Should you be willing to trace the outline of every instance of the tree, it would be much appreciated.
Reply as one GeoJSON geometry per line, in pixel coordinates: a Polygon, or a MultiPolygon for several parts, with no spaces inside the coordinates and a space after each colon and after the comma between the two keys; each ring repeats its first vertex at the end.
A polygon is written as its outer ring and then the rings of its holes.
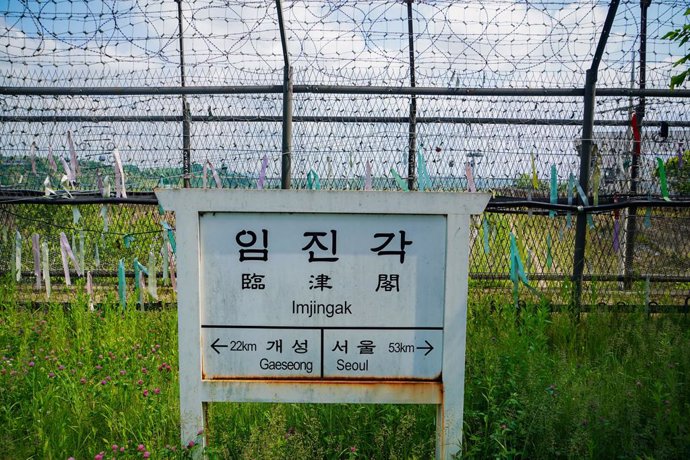
{"type": "MultiPolygon", "coordinates": [[[[684,71],[676,75],[671,77],[671,82],[670,87],[673,89],[682,85],[686,79],[690,76],[690,53],[677,61],[673,65],[674,68],[680,66],[686,67],[684,71]]],[[[682,46],[690,40],[690,22],[685,24],[682,28],[676,29],[665,34],[662,38],[678,42],[678,46],[682,46]]],[[[685,11],[684,16],[690,20],[690,7],[685,11]]]]}

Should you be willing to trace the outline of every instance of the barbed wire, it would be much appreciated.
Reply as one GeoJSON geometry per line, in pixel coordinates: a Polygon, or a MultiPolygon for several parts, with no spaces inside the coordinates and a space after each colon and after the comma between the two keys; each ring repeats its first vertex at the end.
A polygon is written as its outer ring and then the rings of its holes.
{"type": "MultiPolygon", "coordinates": [[[[178,18],[177,3],[107,0],[94,3],[81,0],[53,0],[42,2],[10,0],[0,18],[0,81],[6,85],[128,85],[133,83],[179,85],[179,38],[181,21],[187,76],[191,84],[279,82],[283,63],[274,1],[241,1],[237,2],[189,0],[182,2],[182,16],[178,18]]],[[[450,1],[419,1],[413,3],[412,36],[415,48],[415,72],[419,86],[544,87],[582,87],[609,3],[601,0],[516,2],[504,0],[462,4],[450,1]]],[[[305,0],[284,3],[289,52],[298,82],[368,85],[404,85],[410,81],[406,2],[355,1],[329,2],[305,0]]],[[[624,87],[638,82],[631,75],[639,45],[639,1],[622,2],[612,30],[598,82],[600,86],[624,87]]],[[[684,50],[661,38],[667,32],[682,25],[685,2],[678,0],[653,1],[648,12],[647,62],[648,66],[647,85],[666,88],[672,62],[683,55],[684,50]]]]}

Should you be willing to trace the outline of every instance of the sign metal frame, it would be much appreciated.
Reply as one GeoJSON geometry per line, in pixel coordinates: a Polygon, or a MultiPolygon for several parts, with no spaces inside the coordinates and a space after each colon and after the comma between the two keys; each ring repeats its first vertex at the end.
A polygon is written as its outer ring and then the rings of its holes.
{"type": "Polygon", "coordinates": [[[470,244],[470,216],[482,213],[489,200],[490,194],[429,192],[422,193],[278,190],[157,189],[156,194],[163,208],[176,214],[180,404],[181,416],[181,437],[184,444],[193,439],[205,425],[205,404],[211,402],[353,403],[400,404],[432,404],[437,406],[436,459],[451,459],[460,449],[463,413],[469,248],[470,244]],[[440,381],[388,380],[289,380],[267,379],[203,380],[200,309],[201,280],[200,241],[200,214],[213,212],[246,213],[417,215],[438,215],[446,217],[446,244],[442,372],[440,381]]]}

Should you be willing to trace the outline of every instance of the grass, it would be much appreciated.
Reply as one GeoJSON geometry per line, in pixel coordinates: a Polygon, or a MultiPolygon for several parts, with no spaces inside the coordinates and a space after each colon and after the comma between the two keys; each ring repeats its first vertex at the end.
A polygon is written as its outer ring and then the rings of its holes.
{"type": "MultiPolygon", "coordinates": [[[[463,452],[465,458],[690,458],[690,353],[690,322],[682,315],[647,316],[644,312],[628,314],[582,314],[579,320],[566,313],[550,314],[544,306],[528,305],[517,320],[511,302],[496,302],[493,312],[484,300],[472,304],[469,309],[463,452]]],[[[186,458],[191,452],[179,442],[176,312],[169,310],[141,313],[131,308],[122,313],[114,299],[100,311],[89,312],[85,298],[74,299],[69,309],[57,307],[36,311],[17,308],[11,291],[3,291],[0,302],[0,458],[100,458],[146,458],[186,458]]],[[[234,404],[209,405],[208,458],[269,459],[317,458],[334,459],[369,458],[381,459],[434,458],[435,407],[427,406],[354,405],[234,404]]]]}

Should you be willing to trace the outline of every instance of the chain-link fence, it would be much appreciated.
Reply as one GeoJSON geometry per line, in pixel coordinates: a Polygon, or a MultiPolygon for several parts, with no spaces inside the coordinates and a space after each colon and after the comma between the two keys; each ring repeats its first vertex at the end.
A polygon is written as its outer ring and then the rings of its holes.
{"type": "Polygon", "coordinates": [[[8,0],[0,16],[0,270],[31,284],[34,280],[34,251],[40,262],[45,241],[54,287],[63,284],[61,235],[103,294],[115,295],[120,260],[131,278],[141,267],[156,270],[170,284],[175,270],[165,224],[174,228],[174,216],[160,213],[151,190],[157,187],[279,188],[289,182],[292,188],[465,191],[492,191],[488,212],[473,221],[471,264],[472,291],[511,295],[521,274],[516,272],[515,251],[528,281],[519,294],[569,304],[573,281],[582,288],[582,304],[618,303],[688,305],[690,288],[690,91],[668,89],[671,76],[683,70],[673,65],[689,48],[662,37],[687,23],[685,2],[515,2],[505,0],[464,4],[446,1],[359,2],[183,1],[156,2],[56,0],[36,3],[8,0]],[[32,235],[39,234],[39,246],[34,249],[32,235]],[[284,168],[283,157],[290,157],[290,170],[284,168]],[[518,251],[510,250],[512,234],[518,251]]]}

